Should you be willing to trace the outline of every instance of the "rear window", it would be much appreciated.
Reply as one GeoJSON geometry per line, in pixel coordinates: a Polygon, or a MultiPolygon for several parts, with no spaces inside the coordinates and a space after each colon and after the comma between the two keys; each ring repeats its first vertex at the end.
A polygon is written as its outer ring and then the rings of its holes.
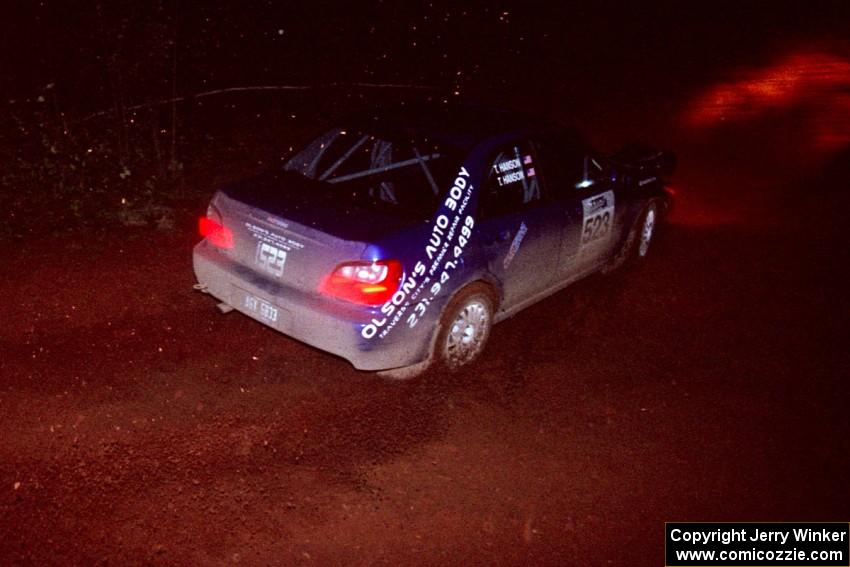
{"type": "Polygon", "coordinates": [[[429,219],[436,209],[440,194],[448,187],[452,173],[459,165],[459,161],[431,143],[391,140],[365,132],[339,128],[335,128],[318,137],[290,158],[284,165],[284,170],[296,172],[312,180],[320,181],[329,196],[374,210],[400,215],[406,218],[429,219]]]}

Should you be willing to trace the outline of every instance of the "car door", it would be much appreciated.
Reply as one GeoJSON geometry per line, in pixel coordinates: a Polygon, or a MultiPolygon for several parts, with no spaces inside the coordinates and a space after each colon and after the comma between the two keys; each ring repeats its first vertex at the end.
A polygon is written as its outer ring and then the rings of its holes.
{"type": "Polygon", "coordinates": [[[618,221],[622,208],[622,203],[618,203],[616,187],[613,183],[597,180],[588,180],[590,184],[585,187],[579,187],[571,209],[573,216],[581,219],[577,225],[581,228],[574,255],[574,264],[577,271],[582,273],[596,268],[610,257],[617,242],[618,221]]]}
{"type": "Polygon", "coordinates": [[[619,192],[617,184],[594,156],[589,146],[574,132],[566,130],[549,133],[538,138],[535,142],[543,174],[543,179],[555,207],[562,211],[562,234],[558,265],[559,277],[563,280],[575,279],[597,267],[609,257],[618,238],[622,203],[618,203],[619,192]]]}
{"type": "Polygon", "coordinates": [[[480,236],[489,271],[501,281],[503,294],[502,309],[508,309],[550,287],[556,278],[561,242],[562,213],[552,207],[552,202],[545,194],[538,170],[536,154],[530,140],[524,139],[505,145],[497,150],[489,162],[489,170],[482,187],[480,236]]]}

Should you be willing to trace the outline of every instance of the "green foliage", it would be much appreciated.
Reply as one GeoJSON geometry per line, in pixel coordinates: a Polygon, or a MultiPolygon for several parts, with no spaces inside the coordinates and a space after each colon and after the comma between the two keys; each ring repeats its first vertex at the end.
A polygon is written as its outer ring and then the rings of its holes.
{"type": "MultiPolygon", "coordinates": [[[[181,175],[182,165],[176,158],[178,137],[172,130],[177,124],[171,107],[131,110],[132,103],[171,96],[176,85],[176,11],[154,2],[143,8],[126,2],[104,4],[99,2],[80,9],[90,11],[86,19],[98,33],[74,38],[78,48],[73,56],[79,59],[78,77],[68,78],[61,84],[50,83],[20,99],[6,101],[8,119],[0,120],[0,205],[16,212],[11,224],[70,223],[98,224],[125,221],[128,209],[141,210],[168,202],[181,175]]],[[[69,58],[65,53],[50,54],[56,65],[69,58]]],[[[21,226],[4,229],[18,231],[21,226]]]]}
{"type": "Polygon", "coordinates": [[[105,119],[91,121],[86,124],[69,126],[60,113],[52,112],[44,95],[31,101],[13,105],[12,119],[14,132],[5,132],[13,151],[7,151],[7,164],[2,173],[3,197],[4,205],[12,204],[19,210],[50,211],[52,216],[65,221],[96,222],[123,221],[127,208],[143,208],[155,203],[167,202],[180,170],[172,167],[170,156],[162,156],[162,135],[157,113],[146,112],[144,116],[134,116],[124,125],[105,119]]]}

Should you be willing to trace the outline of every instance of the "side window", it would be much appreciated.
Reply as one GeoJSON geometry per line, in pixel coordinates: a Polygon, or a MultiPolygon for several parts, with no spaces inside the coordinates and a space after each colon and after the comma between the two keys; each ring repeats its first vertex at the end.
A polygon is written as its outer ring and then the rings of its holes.
{"type": "Polygon", "coordinates": [[[500,149],[493,158],[483,188],[483,216],[494,217],[523,209],[541,200],[541,189],[537,172],[536,155],[530,141],[521,141],[500,149]]]}
{"type": "Polygon", "coordinates": [[[576,190],[592,185],[595,174],[598,170],[592,160],[589,147],[574,133],[568,131],[554,133],[544,137],[535,143],[544,173],[544,182],[554,195],[572,194],[576,190]]]}

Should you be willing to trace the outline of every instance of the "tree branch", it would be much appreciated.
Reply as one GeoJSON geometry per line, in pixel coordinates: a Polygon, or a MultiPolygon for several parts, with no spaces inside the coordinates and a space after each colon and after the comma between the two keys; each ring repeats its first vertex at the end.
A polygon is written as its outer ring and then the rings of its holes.
{"type": "MultiPolygon", "coordinates": [[[[124,111],[133,111],[156,106],[176,103],[229,93],[238,92],[283,91],[301,91],[336,88],[340,87],[401,89],[422,90],[440,90],[439,87],[419,85],[384,83],[375,83],[357,82],[355,83],[331,83],[323,85],[280,85],[258,86],[230,87],[212,90],[185,96],[173,97],[166,99],[137,104],[124,107],[124,111]]],[[[114,108],[93,113],[71,122],[75,124],[79,124],[102,116],[106,116],[114,112],[114,108]]]]}

